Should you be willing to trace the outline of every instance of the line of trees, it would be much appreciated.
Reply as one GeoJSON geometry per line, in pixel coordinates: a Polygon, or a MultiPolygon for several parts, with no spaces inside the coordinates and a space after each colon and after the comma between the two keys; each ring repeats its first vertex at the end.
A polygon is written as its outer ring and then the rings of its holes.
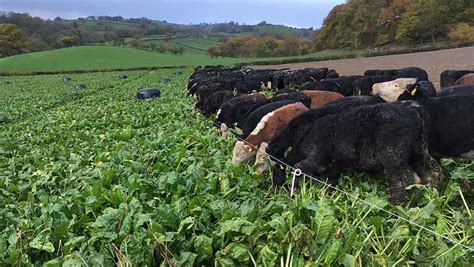
{"type": "Polygon", "coordinates": [[[268,57],[304,55],[312,52],[314,48],[312,40],[308,38],[298,38],[293,36],[289,36],[282,38],[276,38],[274,35],[268,34],[262,35],[249,35],[233,37],[229,38],[223,42],[215,45],[208,49],[208,54],[212,57],[217,57],[221,56],[226,57],[268,57]]]}
{"type": "Polygon", "coordinates": [[[336,5],[324,20],[323,26],[316,34],[315,44],[318,49],[338,48],[359,49],[390,45],[415,45],[445,41],[469,41],[474,40],[474,1],[470,0],[348,0],[346,4],[336,5]]]}
{"type": "MultiPolygon", "coordinates": [[[[87,19],[81,18],[76,21],[66,21],[58,17],[53,20],[44,20],[38,17],[33,17],[26,13],[18,13],[10,12],[0,14],[0,29],[3,29],[6,33],[0,35],[0,57],[10,56],[26,52],[33,52],[89,44],[99,44],[109,43],[124,46],[126,38],[139,38],[146,35],[167,35],[171,36],[175,33],[175,29],[171,26],[166,24],[159,24],[144,18],[131,20],[126,20],[121,17],[88,17],[87,19]],[[101,18],[125,24],[114,27],[105,24],[101,18]],[[12,47],[4,44],[11,42],[14,35],[16,35],[17,40],[12,47]],[[128,25],[127,22],[134,22],[128,25]]],[[[180,53],[182,50],[174,47],[165,51],[172,53],[180,53]]]]}
{"type": "Polygon", "coordinates": [[[184,48],[180,46],[172,45],[168,45],[151,43],[147,44],[148,43],[139,42],[138,39],[134,39],[130,44],[132,48],[148,50],[150,51],[162,53],[164,54],[169,53],[175,55],[181,55],[185,52],[185,48],[184,48]]]}

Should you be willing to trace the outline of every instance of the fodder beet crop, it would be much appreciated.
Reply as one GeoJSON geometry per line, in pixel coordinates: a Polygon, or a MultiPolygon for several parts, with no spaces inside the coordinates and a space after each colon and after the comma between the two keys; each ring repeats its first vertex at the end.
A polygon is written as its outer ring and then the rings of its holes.
{"type": "MultiPolygon", "coordinates": [[[[0,225],[0,265],[88,266],[113,265],[153,266],[232,265],[284,266],[322,265],[367,266],[378,265],[473,266],[473,254],[463,248],[344,195],[318,186],[303,187],[293,200],[284,189],[276,194],[270,191],[271,179],[256,173],[251,166],[233,166],[230,159],[234,139],[221,137],[210,121],[193,109],[193,99],[186,96],[185,85],[191,70],[187,68],[182,75],[175,75],[173,70],[127,72],[128,79],[117,79],[117,74],[103,73],[70,75],[74,82],[87,84],[87,89],[75,90],[61,75],[43,76],[8,77],[10,84],[0,84],[0,225]],[[135,98],[137,88],[161,88],[161,97],[143,101],[135,98]],[[171,83],[161,83],[163,77],[171,77],[171,83]]],[[[387,203],[388,187],[383,178],[349,173],[341,179],[340,188],[369,202],[473,247],[473,195],[469,185],[474,178],[473,162],[445,160],[444,165],[450,178],[439,191],[423,186],[412,186],[408,191],[410,200],[402,206],[392,206],[387,203]]]]}

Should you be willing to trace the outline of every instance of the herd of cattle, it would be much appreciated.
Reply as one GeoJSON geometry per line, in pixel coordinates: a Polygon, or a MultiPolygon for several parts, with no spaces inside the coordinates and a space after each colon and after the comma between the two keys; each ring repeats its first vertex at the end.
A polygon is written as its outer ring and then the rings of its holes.
{"type": "Polygon", "coordinates": [[[442,176],[439,160],[444,157],[458,157],[474,159],[474,71],[464,70],[447,70],[441,74],[441,88],[438,92],[429,80],[426,71],[415,67],[393,70],[368,70],[361,76],[340,76],[336,71],[325,68],[309,68],[297,70],[255,70],[237,67],[205,66],[196,69],[189,79],[187,89],[189,94],[197,99],[196,107],[207,116],[215,115],[215,124],[226,135],[232,128],[240,138],[233,149],[232,160],[235,164],[246,162],[256,155],[256,169],[261,172],[268,171],[266,166],[271,165],[274,188],[284,185],[286,180],[284,163],[335,185],[343,171],[359,171],[369,173],[383,171],[389,180],[390,188],[390,200],[394,203],[402,202],[405,197],[405,188],[410,183],[422,183],[437,186],[442,176]],[[265,95],[261,89],[272,90],[271,97],[265,95]],[[266,155],[271,155],[270,164],[265,164],[266,155]]]}

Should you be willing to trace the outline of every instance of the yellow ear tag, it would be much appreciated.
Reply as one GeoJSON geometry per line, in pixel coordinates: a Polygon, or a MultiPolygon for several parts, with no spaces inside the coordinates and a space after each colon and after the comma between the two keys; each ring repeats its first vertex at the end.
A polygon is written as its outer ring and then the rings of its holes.
{"type": "Polygon", "coordinates": [[[411,91],[411,95],[414,96],[415,96],[417,89],[417,87],[416,87],[411,91]]]}

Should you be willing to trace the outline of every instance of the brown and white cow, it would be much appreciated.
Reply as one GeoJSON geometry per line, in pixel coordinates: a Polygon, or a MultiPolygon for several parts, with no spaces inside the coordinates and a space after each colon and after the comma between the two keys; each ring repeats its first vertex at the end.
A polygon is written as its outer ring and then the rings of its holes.
{"type": "Polygon", "coordinates": [[[303,93],[311,97],[311,109],[315,109],[324,106],[329,103],[344,97],[344,96],[336,92],[325,91],[311,90],[304,90],[303,93]]]}
{"type": "Polygon", "coordinates": [[[454,83],[454,85],[459,85],[474,84],[474,73],[470,73],[463,76],[454,83]]]}
{"type": "Polygon", "coordinates": [[[278,136],[285,128],[291,120],[300,114],[308,110],[306,106],[299,102],[293,104],[289,104],[275,110],[265,115],[260,121],[256,127],[244,141],[237,141],[234,147],[232,155],[232,162],[235,164],[246,162],[254,155],[257,153],[254,147],[258,147],[264,142],[268,143],[278,136]]]}

